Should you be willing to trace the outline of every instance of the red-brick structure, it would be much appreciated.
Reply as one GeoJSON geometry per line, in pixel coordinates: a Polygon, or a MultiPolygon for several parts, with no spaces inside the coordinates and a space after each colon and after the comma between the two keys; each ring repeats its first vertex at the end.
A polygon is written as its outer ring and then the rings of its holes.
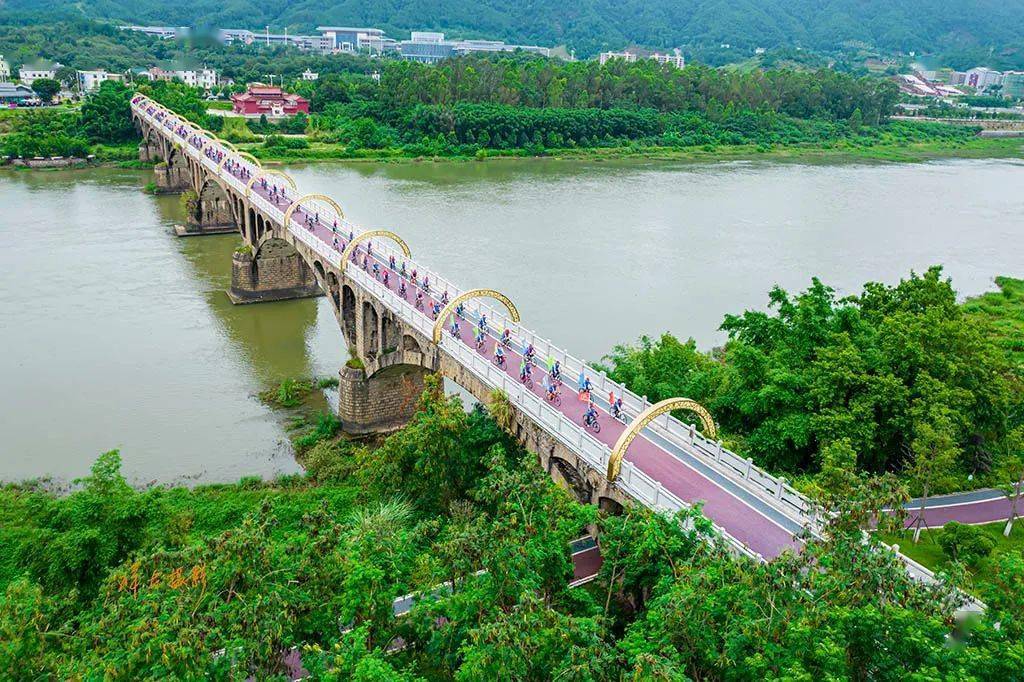
{"type": "Polygon", "coordinates": [[[250,86],[247,92],[231,96],[234,113],[246,115],[291,116],[301,112],[309,114],[309,101],[298,95],[283,92],[281,88],[265,86],[250,86]]]}

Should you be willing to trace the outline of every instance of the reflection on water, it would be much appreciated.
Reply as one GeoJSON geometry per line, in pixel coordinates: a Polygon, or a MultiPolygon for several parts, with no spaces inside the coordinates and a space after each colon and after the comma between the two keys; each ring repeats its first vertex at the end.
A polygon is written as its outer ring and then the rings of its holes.
{"type": "MultiPolygon", "coordinates": [[[[532,327],[587,358],[644,333],[674,332],[707,347],[723,340],[717,329],[724,313],[763,307],[772,285],[799,290],[814,274],[848,294],[870,279],[893,282],[911,270],[942,262],[964,295],[985,291],[996,274],[1021,274],[1024,163],[1017,161],[961,161],[908,165],[820,165],[735,162],[712,165],[648,162],[571,162],[522,160],[491,163],[345,164],[298,167],[289,170],[305,191],[330,193],[362,226],[393,228],[409,242],[416,256],[464,287],[488,286],[509,294],[532,327]]],[[[98,451],[120,446],[128,473],[137,480],[225,479],[297,469],[278,419],[253,396],[289,376],[333,376],[347,354],[326,298],[235,307],[225,297],[235,236],[175,239],[169,227],[183,219],[177,198],[144,195],[147,172],[102,169],[90,171],[0,173],[0,344],[5,352],[0,360],[0,480],[46,475],[68,478],[84,474],[98,451]]]]}

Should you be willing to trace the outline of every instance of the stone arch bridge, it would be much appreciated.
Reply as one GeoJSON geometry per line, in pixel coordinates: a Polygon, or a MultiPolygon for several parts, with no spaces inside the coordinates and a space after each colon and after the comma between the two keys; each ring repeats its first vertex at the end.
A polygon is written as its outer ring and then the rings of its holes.
{"type": "Polygon", "coordinates": [[[140,159],[160,160],[155,177],[160,191],[194,191],[189,230],[197,233],[236,229],[245,246],[233,255],[231,297],[240,303],[327,294],[352,358],[340,371],[339,417],[348,432],[365,433],[395,429],[410,418],[427,372],[439,372],[487,405],[498,390],[505,394],[512,409],[511,431],[538,457],[541,465],[580,499],[613,512],[632,502],[670,513],[698,503],[735,552],[764,560],[801,547],[800,532],[819,528],[816,508],[783,480],[766,473],[713,440],[714,422],[691,401],[677,399],[652,405],[522,324],[514,304],[495,290],[463,290],[415,259],[408,245],[395,233],[365,230],[346,219],[340,206],[326,195],[300,195],[292,179],[282,172],[262,169],[259,161],[140,94],[132,100],[132,117],[141,134],[140,159]],[[542,361],[527,384],[520,381],[519,370],[525,346],[532,343],[538,358],[559,360],[562,377],[573,384],[578,375],[591,378],[601,429],[598,434],[582,425],[585,403],[578,400],[574,385],[562,386],[559,405],[547,399],[543,384],[551,380],[542,361]],[[679,407],[699,410],[705,434],[670,415],[679,407]],[[496,338],[506,328],[513,338],[501,366],[495,357],[496,338]],[[624,402],[621,420],[610,415],[609,391],[624,402]],[[479,348],[473,336],[482,319],[486,319],[486,342],[479,348]]]}

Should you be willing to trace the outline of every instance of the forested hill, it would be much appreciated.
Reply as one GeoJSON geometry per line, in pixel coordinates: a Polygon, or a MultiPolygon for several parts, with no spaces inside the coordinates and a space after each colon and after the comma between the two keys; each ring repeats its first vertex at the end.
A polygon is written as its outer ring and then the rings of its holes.
{"type": "Polygon", "coordinates": [[[498,0],[393,0],[373,3],[366,0],[194,0],[172,3],[161,0],[0,0],[8,11],[81,12],[87,16],[166,25],[193,25],[198,21],[214,26],[308,30],[322,24],[378,26],[401,38],[411,29],[434,29],[519,42],[569,46],[583,57],[605,48],[619,48],[635,43],[656,47],[728,43],[741,48],[799,46],[830,52],[853,40],[886,50],[957,53],[964,60],[1017,61],[1024,52],[1024,2],[1001,0],[595,0],[534,0],[525,4],[498,0]]]}

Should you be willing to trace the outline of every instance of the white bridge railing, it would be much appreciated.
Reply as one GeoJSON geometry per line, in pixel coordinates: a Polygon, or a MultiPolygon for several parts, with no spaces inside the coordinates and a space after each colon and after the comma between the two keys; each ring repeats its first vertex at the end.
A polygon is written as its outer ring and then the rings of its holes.
{"type": "MultiPolygon", "coordinates": [[[[816,531],[820,523],[815,506],[781,478],[772,476],[724,447],[721,442],[708,440],[691,425],[668,415],[661,416],[648,426],[647,437],[653,436],[685,454],[718,484],[744,491],[796,523],[816,531]]],[[[487,385],[504,391],[514,405],[541,425],[545,430],[601,473],[606,471],[611,448],[592,437],[582,426],[569,419],[477,353],[445,334],[440,345],[442,349],[487,385]]],[[[532,343],[539,358],[559,359],[564,377],[571,378],[583,373],[592,380],[595,399],[601,403],[610,391],[622,399],[626,414],[634,417],[651,404],[645,396],[639,396],[525,326],[508,319],[506,312],[476,298],[466,304],[469,318],[486,314],[492,329],[510,329],[514,338],[523,343],[532,343]]],[[[184,136],[176,130],[185,120],[156,108],[143,95],[133,99],[133,110],[180,145],[183,151],[243,196],[247,185],[191,144],[188,137],[207,135],[187,127],[184,136]]],[[[622,464],[618,485],[629,495],[650,508],[674,512],[690,506],[626,460],[622,464]]],[[[402,321],[429,337],[433,332],[434,321],[358,267],[345,273],[398,315],[402,321]]],[[[463,291],[441,275],[411,259],[384,240],[373,248],[385,258],[391,256],[430,279],[432,291],[447,291],[452,299],[463,291]]],[[[294,217],[287,227],[292,236],[335,267],[341,269],[341,254],[305,229],[294,217]]],[[[278,207],[253,191],[248,200],[282,225],[287,204],[278,207]]],[[[757,554],[721,528],[717,529],[736,551],[752,557],[757,554]]],[[[259,170],[254,164],[218,144],[215,148],[256,174],[259,170]]],[[[337,215],[338,228],[360,234],[366,230],[337,215]]],[[[324,210],[329,222],[334,211],[324,210]]],[[[289,202],[298,197],[286,197],[289,202]]]]}

